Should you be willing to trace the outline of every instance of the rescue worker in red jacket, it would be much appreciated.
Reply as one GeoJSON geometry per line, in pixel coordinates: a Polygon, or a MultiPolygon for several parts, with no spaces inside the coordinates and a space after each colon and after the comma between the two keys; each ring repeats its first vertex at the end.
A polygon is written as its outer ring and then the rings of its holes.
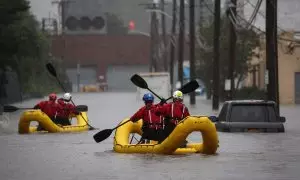
{"type": "MultiPolygon", "coordinates": [[[[38,104],[34,106],[34,109],[39,109],[46,114],[47,114],[50,119],[55,123],[56,123],[56,121],[55,117],[57,113],[58,108],[58,104],[56,103],[57,95],[55,93],[51,93],[50,95],[49,93],[49,100],[45,101],[42,101],[38,103],[38,104]]],[[[38,126],[38,130],[42,130],[42,128],[39,124],[38,126]]]]}
{"type": "Polygon", "coordinates": [[[167,138],[172,132],[175,128],[176,126],[181,120],[190,115],[188,108],[183,104],[183,94],[182,92],[177,90],[173,94],[173,102],[166,104],[165,104],[157,109],[157,115],[162,115],[165,119],[164,135],[165,137],[163,138],[167,138]]]}
{"type": "Polygon", "coordinates": [[[150,93],[146,93],[143,97],[143,100],[145,104],[146,105],[141,108],[131,117],[131,121],[136,122],[141,119],[143,120],[143,124],[142,129],[143,132],[142,137],[139,143],[145,143],[150,141],[151,140],[159,141],[164,137],[162,136],[163,130],[163,120],[161,116],[156,115],[156,110],[158,105],[153,104],[154,100],[154,96],[150,93]]]}
{"type": "Polygon", "coordinates": [[[70,102],[72,97],[70,93],[65,93],[63,96],[63,98],[58,99],[58,103],[59,107],[56,118],[57,123],[62,125],[64,126],[71,125],[71,123],[69,119],[71,114],[78,114],[75,109],[75,105],[74,105],[71,103],[70,102]]]}

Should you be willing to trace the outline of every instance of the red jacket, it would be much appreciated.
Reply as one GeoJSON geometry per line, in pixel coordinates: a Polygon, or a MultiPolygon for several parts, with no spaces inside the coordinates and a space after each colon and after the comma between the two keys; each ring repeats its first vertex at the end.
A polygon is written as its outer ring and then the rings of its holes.
{"type": "Polygon", "coordinates": [[[146,109],[146,106],[145,106],[141,108],[130,118],[132,121],[136,121],[140,119],[142,119],[145,126],[146,125],[147,127],[147,124],[149,128],[162,129],[163,127],[163,121],[162,116],[160,116],[156,115],[156,111],[159,106],[160,105],[152,105],[150,109],[146,109]]]}
{"type": "Polygon", "coordinates": [[[171,103],[165,104],[162,106],[158,107],[157,112],[158,112],[157,114],[167,118],[171,118],[171,122],[177,124],[179,120],[181,120],[188,116],[190,116],[189,110],[188,109],[183,103],[179,102],[173,102],[171,103]]]}
{"type": "Polygon", "coordinates": [[[76,114],[75,107],[73,104],[67,103],[62,99],[58,99],[58,107],[57,118],[69,119],[70,115],[70,114],[74,113],[72,114],[76,114]]]}
{"type": "Polygon", "coordinates": [[[41,101],[41,102],[37,104],[34,108],[37,109],[39,109],[46,114],[51,118],[55,118],[56,115],[58,110],[58,104],[54,101],[41,101]]]}

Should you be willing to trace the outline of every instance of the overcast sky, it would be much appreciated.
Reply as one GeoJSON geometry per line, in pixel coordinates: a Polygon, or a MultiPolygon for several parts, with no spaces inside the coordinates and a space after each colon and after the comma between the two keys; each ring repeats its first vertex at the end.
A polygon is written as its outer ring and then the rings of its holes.
{"type": "MultiPolygon", "coordinates": [[[[278,0],[278,26],[283,29],[287,30],[288,29],[295,29],[299,31],[300,31],[300,0],[278,0]]],[[[58,17],[57,13],[58,15],[57,5],[53,5],[50,3],[54,0],[29,0],[31,4],[31,10],[33,13],[37,18],[39,20],[43,17],[58,17]]],[[[264,28],[265,22],[265,20],[263,16],[258,14],[254,25],[264,28]]],[[[253,8],[251,4],[247,3],[247,1],[245,0],[246,5],[244,10],[245,12],[246,19],[250,17],[251,13],[253,12],[253,8]]],[[[265,12],[265,3],[266,2],[262,3],[262,8],[261,6],[260,11],[264,16],[265,12]]],[[[249,0],[252,4],[256,4],[257,0],[249,0]]],[[[225,0],[223,0],[224,3],[225,0]]]]}

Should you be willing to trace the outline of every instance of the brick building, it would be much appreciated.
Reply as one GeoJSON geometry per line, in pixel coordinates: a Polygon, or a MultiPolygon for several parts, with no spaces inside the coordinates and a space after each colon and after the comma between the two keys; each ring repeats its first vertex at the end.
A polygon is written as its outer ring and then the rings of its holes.
{"type": "MultiPolygon", "coordinates": [[[[100,77],[103,77],[105,82],[107,82],[109,90],[113,90],[132,91],[136,88],[129,80],[133,74],[141,72],[149,72],[150,56],[150,39],[148,36],[135,34],[129,35],[89,35],[75,35],[53,36],[52,43],[52,52],[53,56],[62,59],[66,68],[68,76],[73,85],[73,91],[77,91],[77,65],[80,64],[80,86],[92,84],[96,84],[100,77]]],[[[184,60],[189,60],[189,47],[187,42],[185,45],[184,60]]],[[[175,64],[174,71],[174,78],[177,79],[177,65],[175,64]]],[[[175,62],[176,63],[178,52],[176,49],[175,54],[175,62]]],[[[163,62],[158,62],[160,69],[163,67],[163,62]]],[[[169,56],[169,48],[167,48],[168,54],[169,56]]]]}
{"type": "Polygon", "coordinates": [[[57,36],[53,37],[52,46],[52,55],[62,59],[67,70],[67,73],[73,85],[76,86],[77,82],[77,64],[80,64],[80,84],[83,85],[96,83],[100,76],[104,77],[104,79],[109,84],[109,88],[116,89],[122,88],[123,90],[134,88],[129,81],[130,75],[137,72],[149,72],[149,55],[150,41],[149,37],[141,35],[123,35],[117,36],[95,35],[66,35],[62,36],[57,36]]]}

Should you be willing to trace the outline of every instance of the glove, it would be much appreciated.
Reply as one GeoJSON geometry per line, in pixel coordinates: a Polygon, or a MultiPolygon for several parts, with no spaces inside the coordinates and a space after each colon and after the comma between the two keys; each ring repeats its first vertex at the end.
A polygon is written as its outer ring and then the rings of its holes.
{"type": "Polygon", "coordinates": [[[167,100],[166,102],[166,99],[162,98],[160,102],[160,105],[166,104],[167,100]]]}

